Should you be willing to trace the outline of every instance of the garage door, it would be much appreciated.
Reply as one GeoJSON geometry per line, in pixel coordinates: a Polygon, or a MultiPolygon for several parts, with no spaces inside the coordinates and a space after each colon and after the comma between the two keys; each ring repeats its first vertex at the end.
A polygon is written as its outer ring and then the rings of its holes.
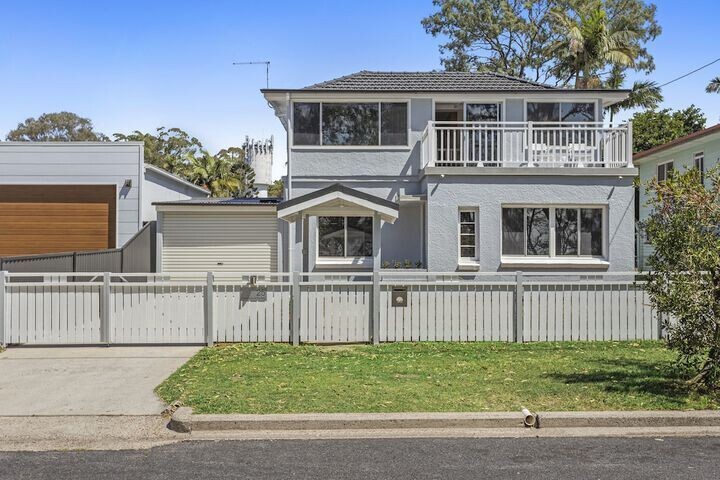
{"type": "Polygon", "coordinates": [[[116,185],[0,185],[0,256],[24,255],[74,251],[98,250],[115,247],[116,185]]]}
{"type": "Polygon", "coordinates": [[[277,272],[277,242],[278,222],[275,209],[271,209],[267,212],[243,212],[240,206],[232,212],[164,212],[162,223],[163,241],[162,260],[162,270],[169,272],[222,271],[245,272],[277,272]]]}

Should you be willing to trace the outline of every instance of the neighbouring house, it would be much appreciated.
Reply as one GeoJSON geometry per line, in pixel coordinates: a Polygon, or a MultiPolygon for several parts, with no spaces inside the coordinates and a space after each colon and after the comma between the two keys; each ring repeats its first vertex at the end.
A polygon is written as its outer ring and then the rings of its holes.
{"type": "MultiPolygon", "coordinates": [[[[672,170],[685,170],[693,168],[699,169],[704,175],[705,170],[716,167],[720,161],[720,124],[718,124],[645,151],[636,153],[632,159],[639,169],[640,178],[642,185],[654,177],[660,180],[667,178],[668,172],[672,170]]],[[[642,233],[638,231],[638,268],[644,268],[647,257],[652,253],[652,247],[642,233]]],[[[638,210],[638,220],[642,221],[647,219],[650,211],[647,203],[648,199],[645,188],[641,186],[640,190],[638,210]]]]}
{"type": "Polygon", "coordinates": [[[0,257],[74,251],[89,251],[120,247],[135,235],[145,222],[154,220],[156,215],[152,202],[208,197],[207,191],[156,167],[143,163],[143,144],[139,142],[0,142],[0,257]]]}
{"type": "Polygon", "coordinates": [[[279,243],[286,251],[277,267],[289,271],[316,271],[350,269],[377,269],[400,260],[437,272],[541,270],[631,271],[634,267],[634,178],[638,173],[632,161],[632,125],[607,126],[603,122],[603,109],[627,97],[628,90],[562,89],[499,74],[452,72],[361,72],[302,88],[262,89],[263,94],[286,129],[288,156],[285,201],[277,205],[277,217],[285,222],[279,243]]]}

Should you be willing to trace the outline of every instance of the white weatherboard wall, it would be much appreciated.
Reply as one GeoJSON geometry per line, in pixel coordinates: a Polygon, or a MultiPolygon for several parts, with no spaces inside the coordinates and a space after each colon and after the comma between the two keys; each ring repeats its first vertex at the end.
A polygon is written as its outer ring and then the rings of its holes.
{"type": "Polygon", "coordinates": [[[24,184],[41,185],[45,184],[66,185],[80,184],[85,185],[116,185],[117,199],[117,234],[116,245],[121,246],[137,232],[142,224],[141,210],[142,186],[143,146],[142,142],[0,142],[0,188],[5,184],[24,184]],[[124,186],[128,179],[131,184],[130,188],[124,186]]]}
{"type": "Polygon", "coordinates": [[[164,272],[205,272],[209,271],[222,272],[276,272],[278,263],[278,221],[275,207],[228,206],[224,207],[205,206],[171,211],[160,211],[158,230],[162,239],[159,243],[161,247],[159,258],[160,270],[164,272]]]}

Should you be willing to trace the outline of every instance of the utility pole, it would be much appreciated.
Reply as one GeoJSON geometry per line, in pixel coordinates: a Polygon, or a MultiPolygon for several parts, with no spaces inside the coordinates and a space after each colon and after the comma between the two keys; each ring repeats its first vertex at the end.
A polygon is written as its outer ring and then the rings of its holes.
{"type": "Polygon", "coordinates": [[[269,88],[269,71],[270,61],[249,61],[245,62],[233,62],[233,65],[262,65],[264,64],[266,68],[266,88],[269,88]]]}

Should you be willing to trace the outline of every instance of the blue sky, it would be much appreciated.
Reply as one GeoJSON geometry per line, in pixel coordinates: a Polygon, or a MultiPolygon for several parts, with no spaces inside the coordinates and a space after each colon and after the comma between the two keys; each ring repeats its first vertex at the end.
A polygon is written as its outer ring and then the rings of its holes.
{"type": "MultiPolygon", "coordinates": [[[[258,91],[266,83],[263,66],[232,66],[233,61],[271,60],[270,87],[300,87],[360,70],[428,70],[440,68],[438,46],[441,41],[426,34],[419,21],[434,9],[430,0],[340,1],[171,1],[0,1],[3,27],[0,31],[0,137],[22,120],[45,112],[69,110],[92,119],[97,129],[107,134],[136,130],[151,131],[160,126],[179,127],[198,137],[212,151],[241,144],[246,134],[259,139],[273,134],[280,145],[284,146],[284,131],[258,91]]],[[[658,67],[649,77],[662,83],[720,56],[717,35],[720,2],[708,0],[656,1],[663,34],[649,46],[658,67]]],[[[708,125],[720,122],[720,95],[707,95],[703,89],[710,78],[720,74],[720,63],[665,88],[666,107],[677,108],[695,103],[708,115],[708,125]]],[[[278,178],[284,170],[284,148],[277,148],[274,174],[278,178]]]]}

